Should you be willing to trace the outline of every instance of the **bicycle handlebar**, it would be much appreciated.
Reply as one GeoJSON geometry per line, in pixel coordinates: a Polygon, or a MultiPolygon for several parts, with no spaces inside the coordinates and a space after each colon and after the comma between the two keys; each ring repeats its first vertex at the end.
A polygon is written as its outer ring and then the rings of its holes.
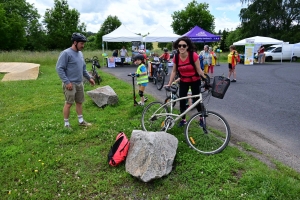
{"type": "Polygon", "coordinates": [[[135,77],[136,77],[135,74],[128,74],[128,76],[135,77]]]}
{"type": "Polygon", "coordinates": [[[90,62],[99,61],[97,56],[93,56],[93,58],[85,58],[85,62],[90,62]]]}

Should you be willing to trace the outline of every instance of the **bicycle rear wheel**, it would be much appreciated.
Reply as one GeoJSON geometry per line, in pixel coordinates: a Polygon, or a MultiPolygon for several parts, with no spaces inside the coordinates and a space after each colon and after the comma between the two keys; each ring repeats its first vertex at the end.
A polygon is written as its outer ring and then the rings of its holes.
{"type": "Polygon", "coordinates": [[[230,128],[226,120],[222,116],[217,113],[211,111],[207,111],[207,116],[202,118],[202,113],[198,113],[191,117],[191,118],[187,123],[185,130],[186,141],[190,147],[197,151],[201,153],[210,155],[211,154],[215,154],[220,152],[224,150],[228,144],[230,139],[231,133],[230,128]]]}
{"type": "Polygon", "coordinates": [[[98,74],[96,70],[94,71],[93,71],[92,75],[97,84],[100,85],[101,79],[101,78],[98,74]]]}
{"type": "Polygon", "coordinates": [[[161,90],[164,84],[165,79],[165,75],[164,71],[160,71],[162,70],[158,71],[157,70],[156,79],[156,86],[158,90],[161,90]]]}
{"type": "Polygon", "coordinates": [[[142,129],[145,131],[151,131],[156,132],[154,131],[159,131],[163,130],[164,126],[164,122],[166,118],[166,115],[162,116],[159,116],[159,114],[166,113],[168,113],[168,111],[167,107],[164,107],[160,108],[163,104],[159,102],[152,102],[144,108],[141,119],[142,129]]]}

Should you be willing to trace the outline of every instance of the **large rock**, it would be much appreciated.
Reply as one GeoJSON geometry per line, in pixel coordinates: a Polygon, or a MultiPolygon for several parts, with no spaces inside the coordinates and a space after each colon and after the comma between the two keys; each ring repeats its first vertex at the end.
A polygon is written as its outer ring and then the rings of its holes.
{"type": "Polygon", "coordinates": [[[117,95],[114,91],[110,86],[105,86],[92,90],[87,92],[87,93],[99,107],[103,107],[107,105],[113,105],[118,103],[118,99],[117,95]]]}
{"type": "Polygon", "coordinates": [[[145,182],[153,180],[169,174],[172,170],[172,165],[175,157],[178,144],[178,139],[172,135],[164,132],[148,132],[136,130],[133,130],[130,140],[130,146],[126,160],[125,168],[127,172],[145,182]]]}

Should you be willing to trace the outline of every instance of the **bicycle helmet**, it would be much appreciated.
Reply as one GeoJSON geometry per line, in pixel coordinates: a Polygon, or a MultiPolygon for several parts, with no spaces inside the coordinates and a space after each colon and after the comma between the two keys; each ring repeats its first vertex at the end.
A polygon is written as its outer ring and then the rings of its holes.
{"type": "Polygon", "coordinates": [[[83,34],[79,33],[73,33],[71,39],[72,42],[76,41],[77,42],[87,42],[88,40],[87,39],[83,34]]]}
{"type": "Polygon", "coordinates": [[[164,52],[168,52],[168,49],[166,48],[163,49],[164,52]]]}
{"type": "Polygon", "coordinates": [[[145,55],[139,54],[134,57],[134,61],[139,60],[143,61],[145,59],[144,56],[145,55]]]}

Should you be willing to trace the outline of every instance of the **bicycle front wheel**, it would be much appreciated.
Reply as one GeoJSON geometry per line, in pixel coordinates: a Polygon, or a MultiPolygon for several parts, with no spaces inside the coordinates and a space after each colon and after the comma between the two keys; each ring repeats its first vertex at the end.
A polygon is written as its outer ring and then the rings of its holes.
{"type": "Polygon", "coordinates": [[[228,144],[230,139],[231,133],[230,128],[227,122],[224,117],[217,113],[211,111],[207,111],[207,116],[203,118],[201,112],[194,115],[187,123],[185,130],[186,141],[190,147],[197,151],[201,153],[210,155],[211,154],[215,154],[220,152],[224,150],[228,144]]]}
{"type": "Polygon", "coordinates": [[[164,84],[165,79],[165,75],[164,71],[158,71],[156,75],[156,85],[158,90],[161,90],[164,84]]]}
{"type": "Polygon", "coordinates": [[[163,130],[164,126],[165,118],[166,120],[166,115],[161,115],[159,114],[168,113],[168,111],[167,107],[164,107],[160,108],[163,104],[159,102],[152,102],[144,108],[141,119],[142,129],[145,131],[152,131],[154,132],[163,130]]]}
{"type": "Polygon", "coordinates": [[[98,85],[100,85],[101,79],[102,78],[98,75],[97,71],[94,71],[93,74],[92,74],[94,79],[98,85]]]}

